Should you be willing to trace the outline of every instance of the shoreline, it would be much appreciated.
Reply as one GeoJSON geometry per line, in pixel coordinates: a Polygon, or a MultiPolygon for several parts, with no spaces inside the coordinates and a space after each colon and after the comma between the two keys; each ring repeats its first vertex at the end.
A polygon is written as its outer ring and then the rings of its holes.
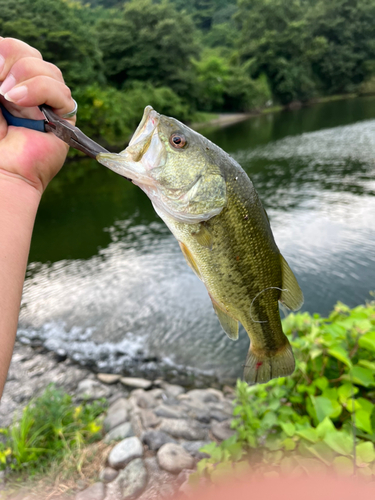
{"type": "Polygon", "coordinates": [[[9,427],[21,414],[23,409],[29,402],[43,393],[47,386],[53,383],[71,396],[75,406],[85,401],[91,402],[105,398],[110,406],[103,415],[103,431],[100,441],[86,446],[87,462],[82,462],[84,471],[67,478],[55,477],[48,471],[35,478],[25,477],[21,484],[19,480],[23,475],[13,476],[9,470],[0,474],[0,498],[3,492],[9,500],[22,498],[46,500],[53,498],[57,500],[88,500],[92,498],[103,500],[147,500],[158,500],[184,493],[187,497],[194,496],[188,481],[189,475],[195,472],[198,461],[207,456],[198,450],[212,442],[219,443],[235,434],[231,427],[235,388],[226,386],[220,390],[210,387],[190,390],[162,379],[149,380],[110,374],[96,374],[67,358],[63,359],[53,352],[39,347],[26,346],[16,342],[12,361],[0,406],[0,427],[9,427]]]}
{"type": "Polygon", "coordinates": [[[103,375],[110,375],[112,380],[116,379],[116,386],[112,386],[111,391],[101,390],[103,397],[114,397],[117,392],[123,395],[127,392],[120,382],[120,378],[144,378],[152,383],[156,380],[181,386],[185,390],[204,389],[209,388],[222,391],[225,387],[234,387],[236,379],[220,380],[219,376],[206,373],[193,372],[189,367],[178,367],[156,366],[151,370],[139,368],[134,370],[125,369],[119,373],[103,373],[91,366],[82,364],[69,357],[66,353],[62,353],[47,349],[44,345],[26,345],[16,340],[11,363],[5,385],[3,396],[0,402],[0,428],[9,426],[13,421],[17,413],[25,407],[31,399],[41,394],[48,385],[52,383],[72,395],[79,395],[80,391],[79,387],[82,381],[92,381],[84,383],[89,385],[100,380],[103,375]],[[117,391],[113,390],[117,387],[117,391]]]}
{"type": "Polygon", "coordinates": [[[293,101],[286,105],[278,105],[251,110],[252,111],[241,113],[219,113],[213,118],[206,121],[194,122],[188,125],[197,132],[207,128],[224,128],[241,122],[246,120],[264,115],[281,112],[282,111],[292,111],[322,103],[363,97],[367,97],[374,94],[360,94],[353,93],[349,94],[340,94],[329,96],[324,96],[311,99],[307,101],[293,101]]]}

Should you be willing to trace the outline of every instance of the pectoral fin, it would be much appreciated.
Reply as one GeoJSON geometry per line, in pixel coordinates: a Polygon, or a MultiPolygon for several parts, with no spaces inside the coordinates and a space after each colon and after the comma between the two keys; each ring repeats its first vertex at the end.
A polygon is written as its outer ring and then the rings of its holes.
{"type": "Polygon", "coordinates": [[[205,247],[211,250],[212,248],[213,241],[213,237],[211,232],[207,227],[204,222],[200,223],[200,227],[199,229],[196,233],[192,233],[192,235],[200,245],[205,247]]]}
{"type": "Polygon", "coordinates": [[[221,325],[223,329],[229,338],[234,341],[238,339],[238,335],[239,325],[237,320],[228,315],[228,313],[220,308],[211,297],[213,307],[217,315],[221,325]]]}
{"type": "Polygon", "coordinates": [[[303,304],[304,300],[303,294],[293,273],[285,259],[280,255],[281,260],[282,274],[282,291],[280,296],[279,301],[283,304],[289,309],[295,311],[301,308],[303,304]]]}
{"type": "Polygon", "coordinates": [[[198,278],[202,280],[202,278],[198,267],[189,249],[181,242],[179,242],[180,247],[186,261],[191,268],[197,276],[198,278]]]}

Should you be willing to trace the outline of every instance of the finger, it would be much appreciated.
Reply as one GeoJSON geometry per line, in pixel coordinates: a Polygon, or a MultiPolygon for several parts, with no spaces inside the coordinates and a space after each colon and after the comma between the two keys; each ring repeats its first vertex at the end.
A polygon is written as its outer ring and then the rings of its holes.
{"type": "Polygon", "coordinates": [[[14,86],[39,75],[48,76],[64,83],[63,77],[61,71],[54,65],[50,63],[34,57],[23,57],[15,62],[15,63],[10,69],[8,74],[0,87],[0,95],[4,95],[11,90],[14,86]]]}
{"type": "Polygon", "coordinates": [[[6,77],[10,69],[15,63],[15,62],[23,57],[33,57],[42,60],[42,56],[39,51],[25,43],[19,40],[11,38],[4,38],[0,40],[0,81],[3,81],[6,77]]]}
{"type": "Polygon", "coordinates": [[[40,75],[18,84],[3,96],[6,100],[23,107],[34,107],[42,104],[46,104],[52,107],[60,116],[69,112],[76,106],[71,96],[71,91],[65,84],[54,79],[48,76],[40,75]]]}

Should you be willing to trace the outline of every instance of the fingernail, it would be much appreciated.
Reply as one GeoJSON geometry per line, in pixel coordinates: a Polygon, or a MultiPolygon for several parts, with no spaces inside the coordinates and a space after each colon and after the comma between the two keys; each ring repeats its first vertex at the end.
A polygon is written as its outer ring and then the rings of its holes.
{"type": "Polygon", "coordinates": [[[26,86],[22,86],[13,88],[8,92],[4,95],[5,99],[11,102],[17,102],[23,98],[26,97],[28,90],[26,86]]]}
{"type": "Polygon", "coordinates": [[[0,73],[1,73],[4,67],[5,63],[5,59],[1,54],[0,57],[0,73]]]}
{"type": "MultiPolygon", "coordinates": [[[[4,95],[12,89],[16,84],[16,80],[13,75],[9,74],[3,82],[1,86],[0,87],[0,94],[4,96],[4,95]]],[[[0,70],[1,72],[1,68],[0,70]]]]}

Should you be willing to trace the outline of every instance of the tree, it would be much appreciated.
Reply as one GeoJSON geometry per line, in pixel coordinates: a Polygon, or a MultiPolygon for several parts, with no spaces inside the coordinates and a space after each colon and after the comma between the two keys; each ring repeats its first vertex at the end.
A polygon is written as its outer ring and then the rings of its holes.
{"type": "Polygon", "coordinates": [[[198,47],[196,42],[197,34],[190,18],[186,15],[182,15],[170,4],[166,2],[156,4],[149,0],[134,0],[126,4],[119,17],[100,22],[97,27],[103,56],[105,73],[110,82],[120,87],[126,82],[135,80],[148,81],[158,86],[170,86],[177,94],[188,97],[194,92],[191,58],[198,53],[198,47]]]}
{"type": "Polygon", "coordinates": [[[273,94],[284,104],[296,99],[307,99],[313,96],[317,91],[319,83],[313,72],[312,61],[326,50],[325,40],[319,37],[314,38],[311,27],[306,17],[308,11],[309,3],[298,0],[240,0],[238,13],[234,16],[241,31],[241,37],[239,43],[239,51],[242,61],[251,61],[249,65],[252,76],[256,77],[262,73],[266,74],[271,86],[273,94]]]}
{"type": "Polygon", "coordinates": [[[94,79],[103,82],[103,74],[101,70],[101,56],[98,45],[91,27],[82,23],[81,19],[84,9],[89,9],[76,2],[68,3],[62,0],[0,0],[0,31],[2,36],[18,38],[32,45],[40,51],[45,59],[57,65],[63,72],[67,84],[72,87],[87,84],[94,79]]]}
{"type": "Polygon", "coordinates": [[[357,85],[363,81],[367,74],[368,63],[375,59],[375,34],[374,30],[375,0],[334,0],[327,2],[319,0],[311,10],[309,17],[309,22],[313,28],[314,36],[324,38],[326,42],[326,51],[314,62],[314,69],[328,93],[341,93],[355,90],[357,85]]]}

